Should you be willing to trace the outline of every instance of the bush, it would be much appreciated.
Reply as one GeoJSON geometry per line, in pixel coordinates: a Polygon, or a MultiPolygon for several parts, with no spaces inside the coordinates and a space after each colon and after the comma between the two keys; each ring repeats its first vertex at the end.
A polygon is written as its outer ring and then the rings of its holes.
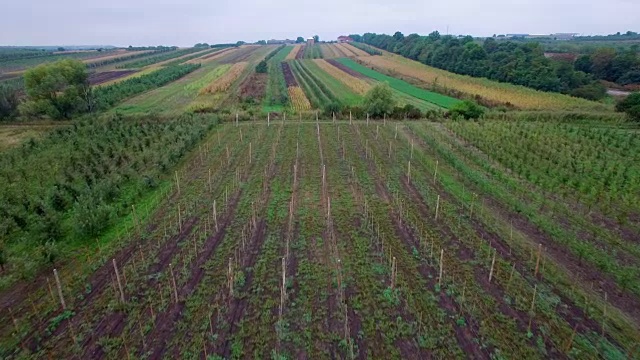
{"type": "Polygon", "coordinates": [[[423,113],[419,109],[414,106],[410,104],[407,104],[402,107],[400,106],[396,106],[391,114],[391,118],[399,120],[408,119],[419,119],[423,118],[423,113]]]}
{"type": "Polygon", "coordinates": [[[469,100],[466,100],[462,102],[455,105],[450,109],[449,113],[451,114],[452,118],[457,119],[461,117],[467,120],[472,119],[477,119],[484,115],[485,109],[474,102],[469,100]]]}
{"type": "Polygon", "coordinates": [[[257,65],[255,69],[256,73],[267,73],[268,69],[267,64],[267,62],[263,60],[257,65]]]}
{"type": "Polygon", "coordinates": [[[4,119],[9,118],[15,116],[17,111],[18,105],[18,99],[16,90],[4,85],[0,85],[0,119],[4,119]]]}
{"type": "Polygon", "coordinates": [[[369,115],[374,118],[381,118],[387,114],[392,114],[395,104],[392,91],[388,83],[382,83],[373,87],[365,94],[364,107],[369,115]]]}
{"type": "Polygon", "coordinates": [[[324,106],[323,113],[325,116],[330,117],[334,114],[337,116],[343,111],[343,105],[338,102],[331,102],[324,106]]]}
{"type": "Polygon", "coordinates": [[[640,121],[640,92],[634,92],[621,101],[616,105],[616,111],[626,113],[629,118],[635,121],[640,121]]]}
{"type": "Polygon", "coordinates": [[[601,99],[606,96],[606,88],[602,85],[598,83],[594,83],[583,86],[573,90],[568,93],[573,96],[587,99],[596,101],[601,99]]]}

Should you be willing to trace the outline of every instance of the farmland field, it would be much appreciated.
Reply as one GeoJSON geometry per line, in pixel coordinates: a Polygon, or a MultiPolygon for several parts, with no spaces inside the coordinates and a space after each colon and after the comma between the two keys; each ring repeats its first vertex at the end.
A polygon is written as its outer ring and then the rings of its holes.
{"type": "MultiPolygon", "coordinates": [[[[0,302],[8,310],[0,315],[6,325],[0,333],[0,355],[4,358],[29,356],[60,358],[195,358],[215,355],[226,358],[267,358],[275,354],[288,358],[619,358],[632,357],[638,337],[640,288],[624,274],[637,271],[638,252],[632,234],[640,227],[637,219],[619,223],[607,203],[593,205],[577,183],[563,194],[548,192],[543,152],[555,143],[560,151],[571,151],[585,163],[598,164],[599,156],[578,145],[617,143],[610,150],[609,162],[631,173],[639,170],[635,155],[621,150],[636,144],[631,134],[559,124],[528,122],[522,128],[491,120],[487,125],[427,122],[302,122],[294,121],[231,123],[214,126],[175,169],[163,178],[161,187],[152,193],[152,206],[135,208],[115,242],[89,245],[79,262],[57,266],[66,307],[62,309],[54,277],[39,279],[29,290],[0,292],[0,302]],[[522,130],[543,141],[525,141],[537,160],[517,158],[514,152],[494,149],[489,136],[515,136],[522,130]],[[591,231],[584,239],[585,252],[575,238],[591,231]],[[590,221],[576,211],[585,211],[588,205],[590,221]]],[[[637,183],[620,188],[630,197],[623,210],[638,214],[637,183]]],[[[118,128],[134,126],[131,120],[117,123],[118,128]]],[[[563,166],[556,167],[571,179],[575,176],[563,166]]],[[[164,134],[171,127],[153,127],[164,134]]]]}
{"type": "Polygon", "coordinates": [[[358,58],[364,65],[389,72],[391,76],[401,76],[419,80],[422,85],[436,88],[444,91],[451,90],[486,100],[489,105],[500,105],[513,106],[522,109],[586,110],[604,111],[608,107],[604,104],[555,93],[549,93],[538,91],[521,86],[497,82],[485,79],[461,75],[430,67],[421,63],[393,54],[385,53],[384,56],[375,56],[358,58]]]}

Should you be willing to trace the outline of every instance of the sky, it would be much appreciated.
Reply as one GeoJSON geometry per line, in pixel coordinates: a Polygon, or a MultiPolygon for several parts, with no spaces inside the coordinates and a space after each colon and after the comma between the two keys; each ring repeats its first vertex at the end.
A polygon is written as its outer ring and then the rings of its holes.
{"type": "Polygon", "coordinates": [[[561,32],[572,32],[586,35],[633,31],[640,32],[640,0],[458,0],[454,1],[436,0],[323,0],[314,2],[294,0],[235,0],[231,1],[209,0],[184,0],[180,1],[152,0],[26,0],[14,1],[6,0],[0,7],[0,45],[24,46],[29,45],[106,45],[123,46],[166,45],[191,46],[198,42],[216,43],[291,38],[319,35],[321,40],[334,40],[341,35],[370,32],[391,34],[395,32],[427,34],[435,30],[445,33],[479,36],[512,33],[547,34],[561,32]]]}

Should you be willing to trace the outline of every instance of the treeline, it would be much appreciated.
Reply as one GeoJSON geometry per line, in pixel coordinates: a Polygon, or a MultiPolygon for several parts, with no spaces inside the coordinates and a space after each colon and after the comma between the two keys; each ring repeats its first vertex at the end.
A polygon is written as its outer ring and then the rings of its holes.
{"type": "Polygon", "coordinates": [[[365,44],[357,42],[350,42],[349,44],[359,49],[364,51],[370,55],[375,56],[383,55],[382,54],[382,52],[365,44]]]}
{"type": "Polygon", "coordinates": [[[349,35],[356,41],[365,43],[418,61],[424,64],[456,73],[495,80],[530,87],[538,90],[563,93],[593,100],[603,98],[606,94],[605,88],[594,80],[592,76],[582,71],[576,71],[571,63],[555,61],[545,58],[542,46],[537,43],[498,42],[490,37],[480,44],[471,37],[458,38],[453,36],[441,36],[437,31],[425,36],[414,34],[406,36],[397,31],[393,36],[368,33],[362,35],[349,35]]]}
{"type": "Polygon", "coordinates": [[[636,84],[640,84],[640,57],[638,53],[639,46],[637,45],[626,50],[618,50],[608,47],[597,49],[593,54],[587,55],[583,55],[577,58],[574,64],[575,69],[593,75],[595,78],[617,83],[621,85],[636,84]]]}
{"type": "Polygon", "coordinates": [[[178,79],[199,68],[201,64],[185,64],[166,67],[145,75],[128,79],[105,87],[100,87],[94,90],[95,105],[97,109],[107,109],[124,100],[134,95],[153,89],[160,87],[178,79]]]}
{"type": "Polygon", "coordinates": [[[179,48],[176,46],[156,46],[136,47],[130,46],[125,50],[130,51],[141,51],[145,50],[164,51],[176,50],[179,48]]]}
{"type": "Polygon", "coordinates": [[[29,140],[19,147],[0,154],[0,181],[5,185],[0,188],[0,251],[9,271],[27,278],[34,274],[40,264],[54,262],[63,255],[62,251],[89,241],[93,242],[97,236],[123,216],[131,213],[131,206],[143,196],[160,185],[161,178],[202,139],[216,122],[214,118],[184,116],[169,120],[150,117],[134,118],[122,118],[118,116],[100,118],[92,117],[74,120],[72,125],[59,128],[40,140],[29,140]]]}
{"type": "Polygon", "coordinates": [[[47,56],[53,54],[52,52],[48,52],[44,50],[36,49],[11,48],[10,48],[0,48],[0,62],[13,60],[30,58],[47,56]]]}
{"type": "Polygon", "coordinates": [[[157,63],[168,60],[202,50],[203,49],[197,48],[189,48],[187,49],[170,51],[137,61],[121,65],[116,68],[123,68],[128,69],[135,68],[139,68],[143,67],[157,63]]]}

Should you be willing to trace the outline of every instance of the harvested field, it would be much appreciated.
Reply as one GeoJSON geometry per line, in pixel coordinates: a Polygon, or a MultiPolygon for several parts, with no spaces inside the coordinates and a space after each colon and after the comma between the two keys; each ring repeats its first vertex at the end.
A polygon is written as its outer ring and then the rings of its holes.
{"type": "Polygon", "coordinates": [[[360,56],[364,57],[371,56],[368,53],[350,44],[346,43],[342,44],[340,45],[342,45],[344,49],[346,49],[357,56],[360,57],[360,56]]]}
{"type": "Polygon", "coordinates": [[[139,70],[122,70],[120,71],[108,71],[90,74],[89,79],[90,85],[96,85],[111,81],[125,77],[126,77],[135,73],[139,70]]]}
{"type": "Polygon", "coordinates": [[[285,60],[293,60],[297,58],[297,55],[301,50],[304,45],[303,45],[297,44],[299,45],[294,45],[293,49],[288,54],[285,58],[285,60]]]}
{"type": "Polygon", "coordinates": [[[285,82],[287,87],[298,86],[295,76],[294,76],[289,63],[285,62],[282,62],[281,65],[284,76],[285,82]]]}
{"type": "MultiPolygon", "coordinates": [[[[355,92],[362,95],[366,93],[371,87],[367,82],[344,71],[340,67],[336,66],[332,63],[329,63],[328,60],[320,59],[315,59],[314,62],[323,70],[333,77],[341,82],[355,92]]],[[[339,65],[343,64],[338,63],[339,65]]]]}
{"type": "MultiPolygon", "coordinates": [[[[347,57],[352,57],[359,56],[351,49],[357,49],[353,47],[348,47],[344,44],[335,44],[338,49],[347,57]]],[[[365,53],[367,56],[369,55],[365,53]]]]}
{"type": "Polygon", "coordinates": [[[221,50],[215,52],[198,58],[187,61],[186,63],[201,63],[201,64],[215,60],[231,52],[235,52],[239,49],[234,47],[232,48],[225,48],[221,50]]]}
{"type": "Polygon", "coordinates": [[[265,90],[267,85],[268,79],[268,74],[253,73],[252,75],[246,78],[240,86],[239,91],[239,95],[242,100],[252,99],[257,102],[261,102],[265,95],[265,90]]]}
{"type": "Polygon", "coordinates": [[[298,51],[295,57],[295,59],[303,59],[306,51],[307,50],[307,46],[306,45],[302,45],[300,49],[298,51]]]}
{"type": "Polygon", "coordinates": [[[224,92],[235,82],[245,69],[249,63],[243,62],[233,64],[228,72],[221,77],[217,79],[212,83],[208,86],[200,90],[200,94],[211,93],[224,92]]]}
{"type": "Polygon", "coordinates": [[[220,61],[220,63],[225,64],[230,64],[248,61],[253,54],[261,47],[257,46],[248,46],[246,47],[240,47],[237,51],[230,53],[225,54],[220,61]]]}
{"type": "Polygon", "coordinates": [[[86,64],[90,64],[119,58],[127,57],[135,55],[150,53],[155,52],[150,50],[140,51],[129,51],[121,50],[123,51],[118,51],[115,54],[111,53],[111,56],[108,52],[106,55],[98,56],[87,59],[81,61],[86,64]]]}
{"type": "Polygon", "coordinates": [[[320,46],[322,53],[323,60],[324,59],[329,59],[333,58],[342,57],[342,53],[341,55],[336,49],[334,45],[335,44],[321,44],[320,46]]]}

